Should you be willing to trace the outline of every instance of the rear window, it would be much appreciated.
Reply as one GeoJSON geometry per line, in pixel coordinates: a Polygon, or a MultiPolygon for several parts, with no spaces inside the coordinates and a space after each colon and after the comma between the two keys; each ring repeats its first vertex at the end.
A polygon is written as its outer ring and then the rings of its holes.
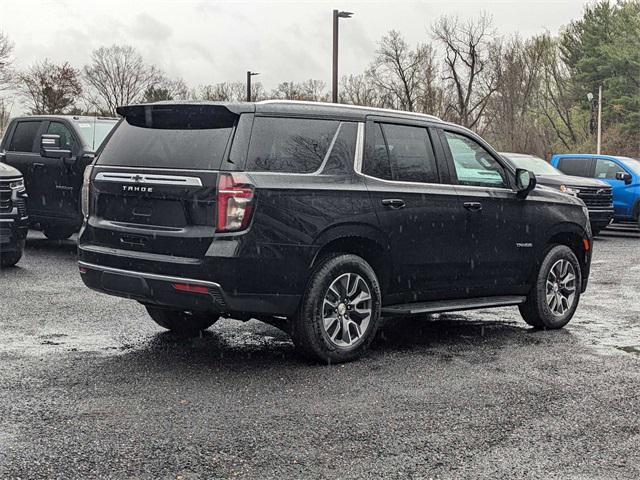
{"type": "Polygon", "coordinates": [[[211,169],[219,169],[229,139],[238,116],[223,107],[211,106],[141,106],[124,108],[125,118],[116,129],[104,147],[96,163],[105,165],[168,168],[211,169]]]}
{"type": "Polygon", "coordinates": [[[564,174],[569,175],[585,177],[591,177],[590,167],[592,159],[580,158],[561,158],[558,163],[558,167],[564,174]]]}
{"type": "Polygon", "coordinates": [[[37,133],[40,127],[40,121],[23,121],[18,122],[7,150],[9,151],[22,152],[32,152],[34,141],[37,133]]]}
{"type": "Polygon", "coordinates": [[[268,117],[257,117],[254,122],[247,161],[247,171],[302,173],[311,173],[317,171],[321,166],[337,131],[340,122],[331,120],[268,117]]]}
{"type": "Polygon", "coordinates": [[[79,132],[86,144],[94,150],[98,149],[104,140],[117,123],[117,120],[101,120],[83,119],[76,123],[79,132]]]}

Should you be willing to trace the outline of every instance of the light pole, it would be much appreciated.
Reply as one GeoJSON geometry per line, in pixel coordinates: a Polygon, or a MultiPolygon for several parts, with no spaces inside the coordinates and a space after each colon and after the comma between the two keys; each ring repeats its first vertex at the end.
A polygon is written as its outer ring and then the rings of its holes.
{"type": "MultiPolygon", "coordinates": [[[[597,119],[597,154],[601,154],[601,138],[602,122],[601,118],[602,114],[602,93],[603,87],[599,84],[598,91],[597,119]]],[[[594,96],[590,91],[587,95],[587,98],[590,103],[592,112],[591,117],[590,126],[591,134],[593,134],[593,112],[594,108],[593,104],[594,96]]]]}
{"type": "Polygon", "coordinates": [[[251,96],[252,98],[251,89],[251,77],[259,74],[260,73],[256,72],[247,71],[247,78],[246,82],[247,88],[246,100],[247,102],[251,102],[251,96]]]}
{"type": "Polygon", "coordinates": [[[333,59],[332,92],[332,99],[333,103],[338,103],[338,42],[339,18],[350,18],[354,14],[351,12],[333,10],[333,59]]]}

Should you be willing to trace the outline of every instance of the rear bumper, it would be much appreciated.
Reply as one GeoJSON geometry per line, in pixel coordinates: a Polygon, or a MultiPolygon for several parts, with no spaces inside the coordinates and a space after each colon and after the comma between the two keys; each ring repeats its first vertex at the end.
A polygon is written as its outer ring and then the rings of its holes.
{"type": "Polygon", "coordinates": [[[215,282],[167,275],[126,270],[78,261],[79,268],[83,282],[91,289],[108,294],[133,299],[145,304],[151,304],[180,309],[232,314],[289,315],[294,314],[300,300],[299,295],[235,294],[225,291],[221,285],[215,282]],[[185,285],[189,287],[180,289],[185,285]]]}
{"type": "Polygon", "coordinates": [[[613,207],[609,209],[589,209],[589,217],[592,228],[596,229],[600,229],[605,227],[609,225],[613,219],[614,215],[613,207]]]}

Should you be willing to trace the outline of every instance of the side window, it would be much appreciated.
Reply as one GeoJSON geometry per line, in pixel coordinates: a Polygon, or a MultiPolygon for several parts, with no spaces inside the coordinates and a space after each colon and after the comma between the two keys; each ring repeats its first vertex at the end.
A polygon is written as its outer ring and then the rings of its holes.
{"type": "Polygon", "coordinates": [[[8,151],[21,152],[32,152],[34,141],[40,127],[40,121],[20,121],[16,126],[10,143],[7,149],[8,151]]]}
{"type": "Polygon", "coordinates": [[[584,177],[591,177],[590,168],[591,163],[591,159],[579,158],[561,158],[558,163],[558,167],[561,171],[567,175],[579,176],[584,177]]]}
{"type": "Polygon", "coordinates": [[[247,161],[247,171],[302,173],[311,173],[317,170],[322,164],[338,128],[339,121],[329,120],[266,117],[256,117],[253,125],[247,161]]]}
{"type": "Polygon", "coordinates": [[[435,183],[439,181],[434,153],[428,133],[426,128],[391,124],[383,124],[383,128],[391,161],[393,180],[428,183],[435,183]]]}
{"type": "Polygon", "coordinates": [[[72,134],[68,128],[63,124],[59,122],[54,122],[50,122],[46,133],[51,134],[56,134],[60,136],[60,144],[62,149],[67,150],[74,150],[75,144],[75,140],[72,134]]]}
{"type": "Polygon", "coordinates": [[[366,158],[364,159],[363,172],[368,175],[374,177],[391,181],[392,177],[390,162],[386,144],[380,124],[375,123],[373,127],[372,138],[367,140],[368,145],[366,158]]]}
{"type": "Polygon", "coordinates": [[[464,185],[489,187],[506,188],[506,183],[502,166],[495,160],[491,154],[475,141],[467,137],[456,133],[445,131],[445,135],[453,160],[459,184],[464,185]]]}
{"type": "Polygon", "coordinates": [[[596,160],[595,174],[595,178],[602,179],[616,179],[616,174],[620,172],[625,173],[626,171],[616,163],[610,160],[600,159],[596,160]]]}
{"type": "Polygon", "coordinates": [[[341,174],[346,174],[353,171],[353,167],[355,156],[357,129],[357,124],[353,122],[344,122],[340,124],[339,131],[326,164],[322,173],[330,175],[341,174]]]}

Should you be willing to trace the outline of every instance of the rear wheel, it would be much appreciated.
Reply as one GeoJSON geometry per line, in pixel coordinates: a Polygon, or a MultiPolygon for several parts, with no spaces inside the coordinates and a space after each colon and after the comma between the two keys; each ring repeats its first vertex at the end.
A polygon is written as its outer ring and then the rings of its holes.
{"type": "Polygon", "coordinates": [[[575,255],[571,249],[563,245],[557,245],[548,249],[542,263],[535,283],[526,301],[519,308],[522,316],[526,323],[538,328],[557,329],[564,327],[572,318],[578,305],[580,296],[580,290],[582,282],[580,265],[575,255]]]}
{"type": "Polygon", "coordinates": [[[4,268],[9,267],[13,267],[19,262],[22,257],[26,241],[27,240],[23,239],[19,240],[17,245],[16,250],[8,252],[0,252],[0,267],[4,268]]]}
{"type": "Polygon", "coordinates": [[[353,360],[363,355],[374,338],[380,322],[381,302],[380,286],[374,271],[364,259],[355,255],[347,254],[335,254],[322,259],[312,273],[301,306],[292,323],[292,337],[298,351],[307,357],[329,363],[338,363],[353,360]]]}
{"type": "Polygon", "coordinates": [[[145,307],[148,313],[157,324],[175,333],[183,335],[196,335],[201,331],[206,329],[212,325],[219,319],[218,315],[211,313],[195,312],[185,311],[147,305],[145,307]]]}
{"type": "Polygon", "coordinates": [[[65,240],[71,237],[75,232],[75,228],[66,227],[48,226],[43,227],[43,232],[46,237],[51,240],[65,240]]]}

